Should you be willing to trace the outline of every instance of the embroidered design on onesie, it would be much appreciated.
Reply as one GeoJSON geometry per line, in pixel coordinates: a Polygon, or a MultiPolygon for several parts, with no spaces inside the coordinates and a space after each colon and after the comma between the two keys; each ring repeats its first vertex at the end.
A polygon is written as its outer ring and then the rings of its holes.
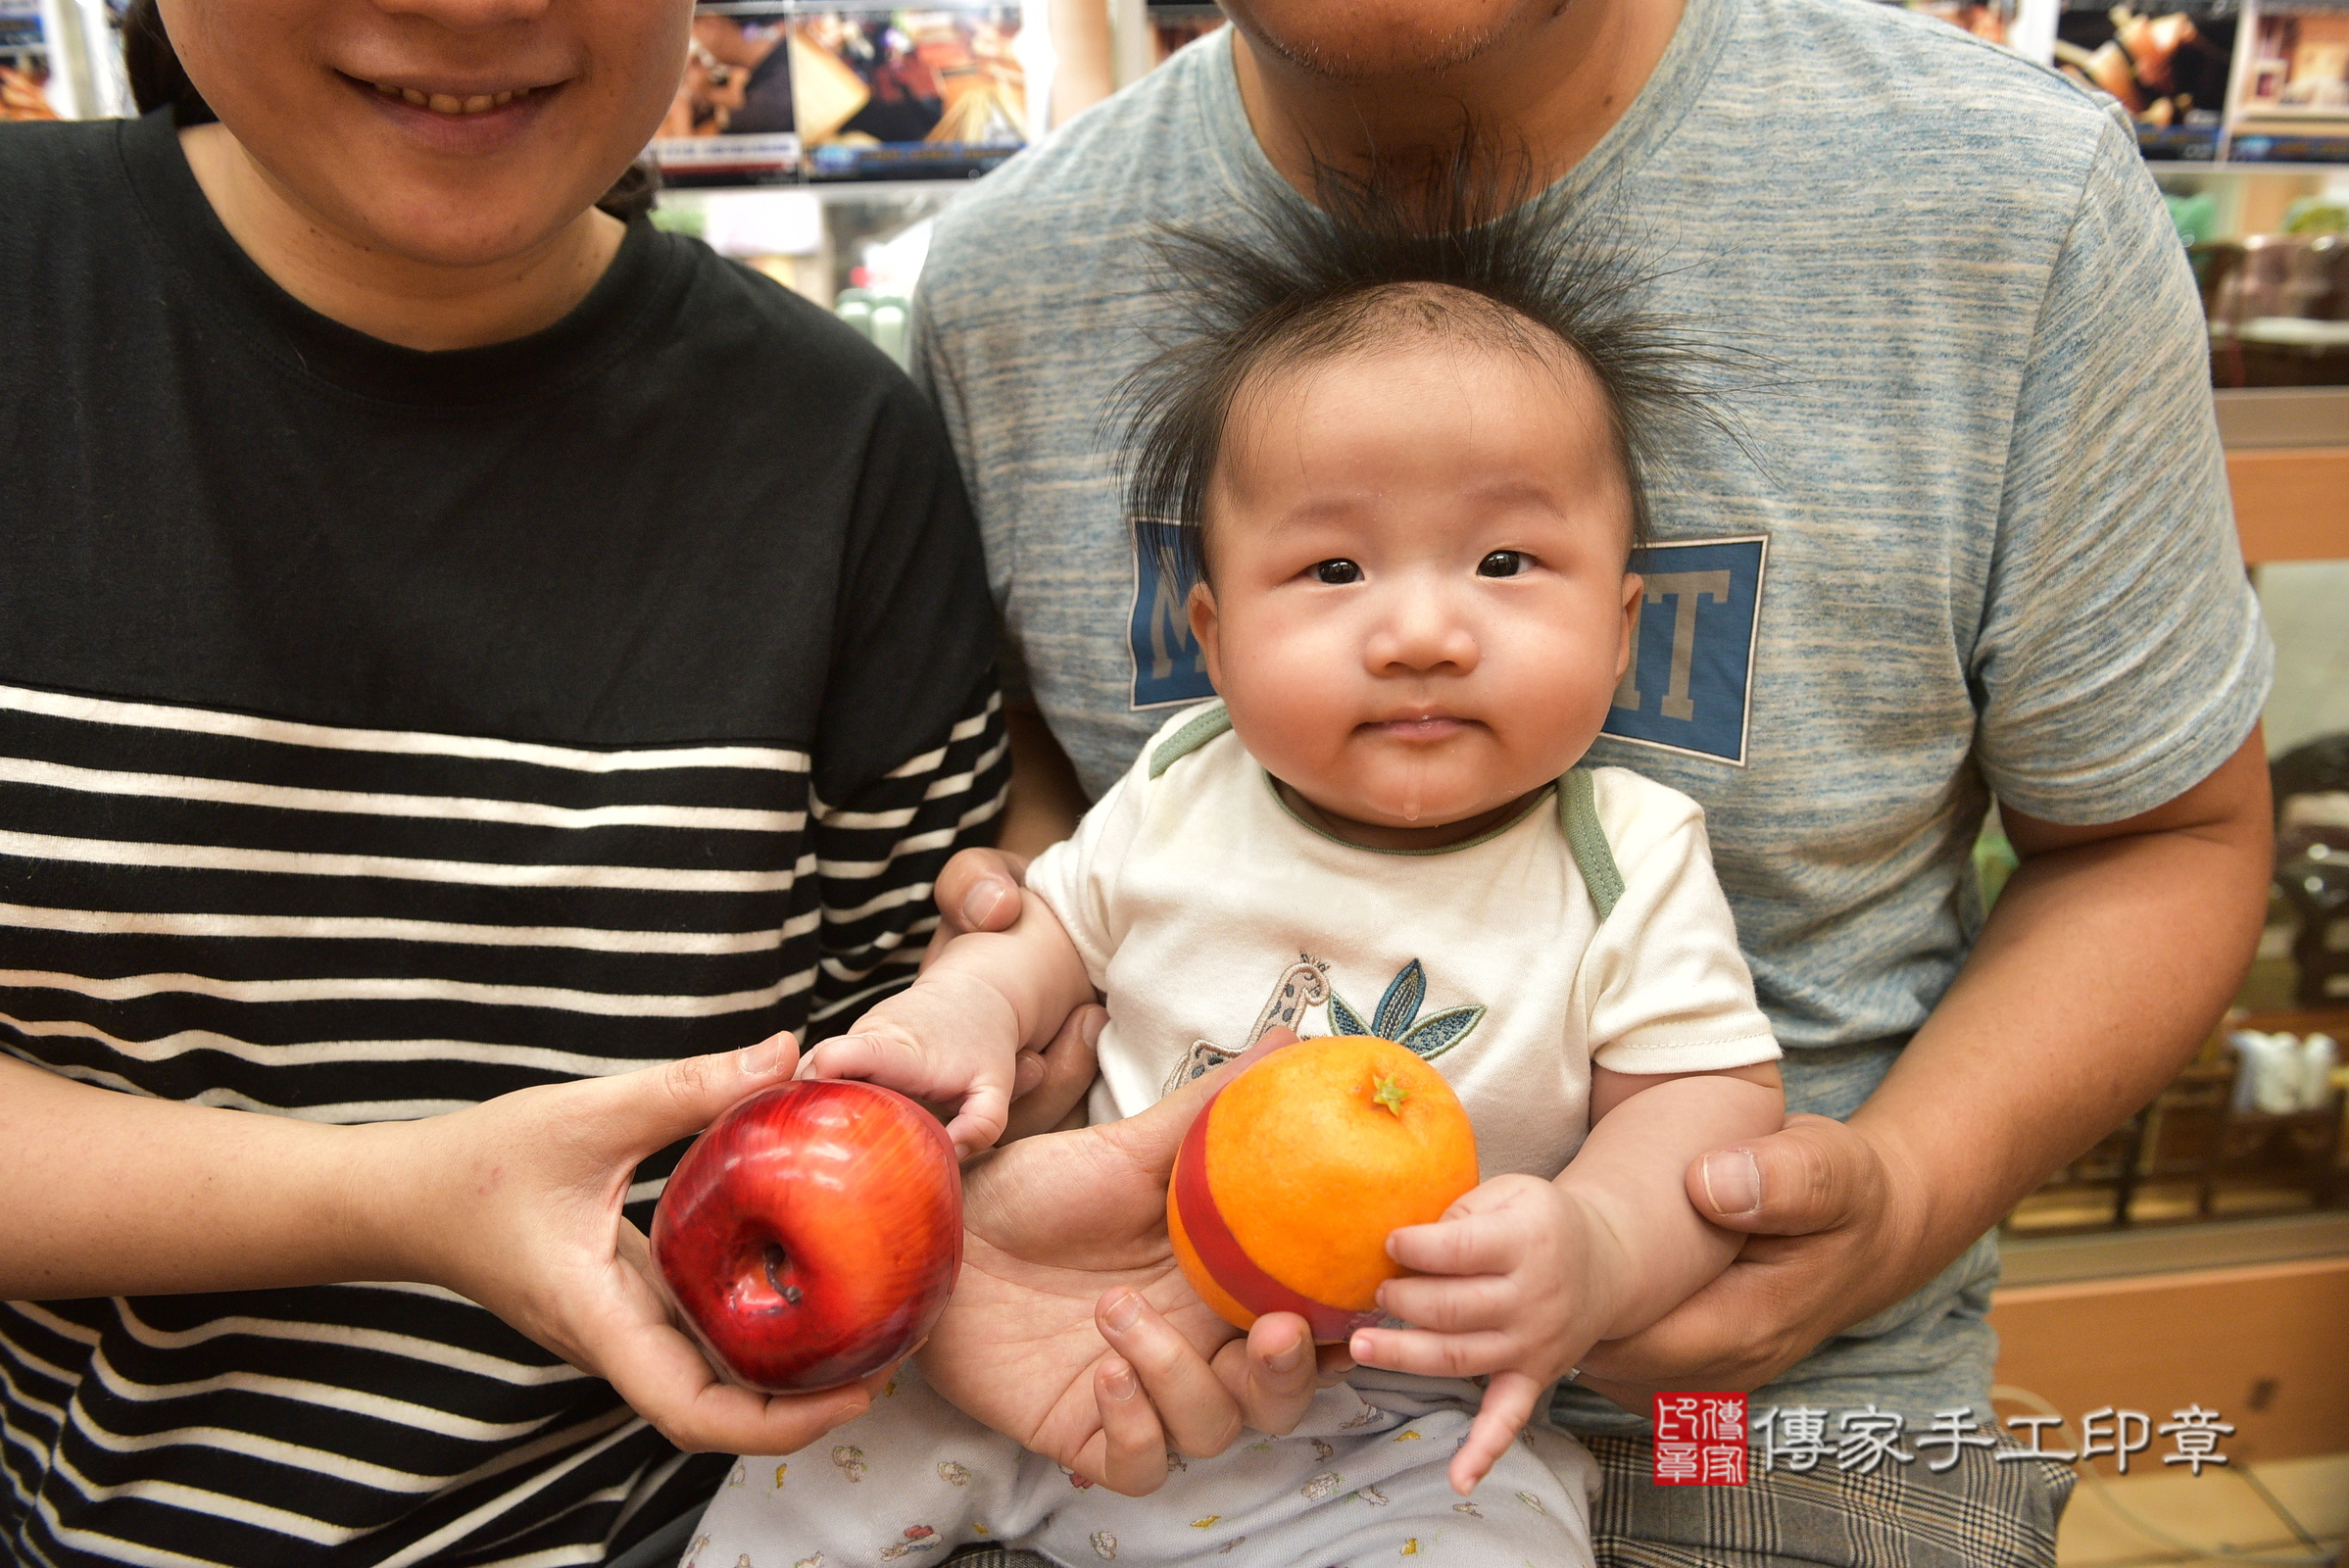
{"type": "Polygon", "coordinates": [[[1327,1462],[1335,1453],[1334,1446],[1319,1438],[1314,1438],[1310,1440],[1315,1452],[1317,1462],[1327,1462]]]}
{"type": "Polygon", "coordinates": [[[1367,1504],[1373,1506],[1386,1506],[1391,1500],[1383,1492],[1373,1486],[1366,1485],[1357,1489],[1354,1495],[1367,1504]]]}
{"type": "Polygon", "coordinates": [[[808,1557],[800,1559],[794,1564],[792,1568],[826,1568],[827,1560],[825,1554],[819,1551],[808,1557]]]}
{"type": "Polygon", "coordinates": [[[1209,1529],[1220,1522],[1222,1515],[1208,1515],[1191,1522],[1192,1528],[1201,1530],[1209,1529]]]}
{"type": "Polygon", "coordinates": [[[1529,1492],[1519,1491],[1514,1494],[1519,1501],[1537,1513],[1547,1517],[1546,1508],[1539,1496],[1529,1492]]]}
{"type": "Polygon", "coordinates": [[[1300,953],[1298,960],[1287,967],[1276,981],[1271,995],[1238,1049],[1229,1051],[1205,1040],[1196,1041],[1161,1085],[1162,1098],[1243,1053],[1274,1026],[1297,1030],[1306,1010],[1327,1001],[1330,995],[1326,974],[1327,963],[1300,953]]]}
{"type": "Polygon", "coordinates": [[[777,1465],[774,1473],[773,1484],[774,1488],[781,1488],[784,1484],[789,1468],[788,1461],[777,1465]]]}
{"type": "Polygon", "coordinates": [[[1464,1041],[1486,1014],[1487,1006],[1474,1004],[1446,1007],[1422,1019],[1418,1015],[1426,998],[1427,982],[1423,964],[1413,957],[1391,979],[1367,1020],[1332,987],[1326,1002],[1331,1031],[1341,1035],[1366,1035],[1398,1043],[1426,1059],[1434,1059],[1464,1041]]]}
{"type": "Polygon", "coordinates": [[[1117,1553],[1117,1538],[1109,1532],[1101,1531],[1093,1534],[1090,1538],[1090,1544],[1098,1556],[1105,1561],[1115,1560],[1117,1553]]]}
{"type": "Polygon", "coordinates": [[[1180,1471],[1187,1472],[1188,1466],[1186,1458],[1179,1452],[1170,1448],[1166,1452],[1167,1472],[1171,1474],[1180,1471]]]}
{"type": "Polygon", "coordinates": [[[729,1487],[739,1487],[745,1485],[747,1478],[747,1473],[745,1464],[739,1460],[729,1473],[726,1484],[729,1487]]]}
{"type": "Polygon", "coordinates": [[[951,1461],[941,1461],[936,1468],[941,1479],[955,1487],[959,1488],[967,1486],[972,1478],[972,1472],[960,1462],[951,1461]]]}
{"type": "Polygon", "coordinates": [[[1308,1480],[1300,1489],[1300,1495],[1311,1501],[1319,1501],[1335,1494],[1342,1485],[1342,1478],[1337,1472],[1325,1472],[1308,1480]]]}
{"type": "Polygon", "coordinates": [[[1461,1501],[1451,1505],[1452,1511],[1472,1517],[1483,1518],[1481,1511],[1473,1501],[1461,1501]]]}
{"type": "Polygon", "coordinates": [[[851,1483],[858,1483],[868,1467],[862,1448],[852,1446],[844,1445],[835,1446],[831,1451],[831,1459],[851,1483]]]}
{"type": "Polygon", "coordinates": [[[688,1549],[685,1559],[685,1568],[698,1568],[696,1561],[700,1552],[710,1544],[711,1539],[707,1533],[695,1537],[688,1549]]]}

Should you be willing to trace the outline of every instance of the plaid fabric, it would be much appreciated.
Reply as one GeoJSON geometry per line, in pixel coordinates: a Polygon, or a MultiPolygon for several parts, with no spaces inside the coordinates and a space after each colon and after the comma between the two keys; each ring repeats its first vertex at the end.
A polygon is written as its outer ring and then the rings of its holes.
{"type": "Polygon", "coordinates": [[[1644,1437],[1585,1438],[1602,1472],[1601,1490],[1593,1508],[1592,1535],[1598,1568],[2051,1568],[2056,1560],[2056,1524],[2077,1478],[2068,1466],[2046,1459],[1992,1459],[1986,1451],[1969,1451],[1950,1471],[1935,1475],[1923,1463],[1885,1463],[1869,1475],[1823,1466],[1806,1473],[1753,1470],[1745,1487],[1654,1486],[1652,1443],[1644,1437]]]}
{"type": "MultiPolygon", "coordinates": [[[[1823,1467],[1806,1473],[1755,1471],[1747,1487],[1655,1487],[1649,1439],[1585,1438],[1604,1478],[1591,1522],[1598,1568],[2053,1568],[2057,1522],[2077,1478],[2070,1467],[2045,1459],[1993,1460],[1985,1453],[1970,1452],[1950,1471],[1936,1476],[1922,1463],[1886,1464],[1865,1475],[1823,1467]]],[[[1051,1559],[998,1545],[968,1546],[947,1560],[951,1568],[1052,1568],[1051,1559]]]]}

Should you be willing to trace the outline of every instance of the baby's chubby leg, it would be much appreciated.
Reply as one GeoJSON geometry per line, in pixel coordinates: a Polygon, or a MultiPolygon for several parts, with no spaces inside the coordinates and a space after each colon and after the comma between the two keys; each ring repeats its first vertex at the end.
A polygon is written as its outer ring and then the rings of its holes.
{"type": "Polygon", "coordinates": [[[875,1562],[937,1563],[961,1544],[996,1540],[1004,1525],[1025,1532],[1034,1522],[1001,1512],[1015,1496],[1024,1451],[1018,1444],[973,1420],[939,1396],[907,1361],[867,1412],[794,1455],[740,1458],[706,1511],[682,1561],[693,1568],[839,1568],[875,1562]]]}
{"type": "Polygon", "coordinates": [[[1522,1560],[1565,1568],[1590,1563],[1589,1508],[1597,1474],[1590,1455],[1572,1439],[1545,1429],[1531,1430],[1503,1453],[1471,1499],[1452,1491],[1445,1470],[1475,1416],[1479,1390],[1472,1384],[1364,1372],[1357,1382],[1324,1391],[1293,1435],[1243,1442],[1215,1459],[1171,1458],[1166,1486],[1150,1495],[1131,1498],[1081,1485],[1030,1454],[1026,1482],[1059,1496],[1046,1499],[1050,1519],[1020,1543],[1062,1563],[1113,1562],[1124,1568],[1278,1568],[1403,1560],[1476,1568],[1522,1560]]]}

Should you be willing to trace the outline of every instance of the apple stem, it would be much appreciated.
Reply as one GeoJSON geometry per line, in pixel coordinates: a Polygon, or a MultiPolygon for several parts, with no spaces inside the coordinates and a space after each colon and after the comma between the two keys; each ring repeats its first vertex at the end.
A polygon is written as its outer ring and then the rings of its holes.
{"type": "Polygon", "coordinates": [[[770,1287],[776,1291],[788,1304],[798,1305],[803,1298],[803,1292],[797,1285],[784,1283],[776,1276],[787,1260],[786,1251],[778,1245],[769,1242],[764,1250],[765,1271],[770,1287]]]}

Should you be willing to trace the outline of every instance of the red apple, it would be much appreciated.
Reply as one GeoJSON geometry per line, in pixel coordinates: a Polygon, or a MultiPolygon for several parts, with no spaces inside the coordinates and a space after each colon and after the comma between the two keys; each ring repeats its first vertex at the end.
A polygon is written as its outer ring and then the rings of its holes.
{"type": "Polygon", "coordinates": [[[943,1126],[914,1102],[887,1089],[855,1080],[794,1081],[749,1097],[722,1113],[681,1158],[657,1207],[650,1235],[654,1256],[681,1316],[713,1361],[745,1387],[778,1395],[845,1385],[905,1356],[930,1332],[956,1281],[962,1239],[959,1170],[943,1126]]]}

